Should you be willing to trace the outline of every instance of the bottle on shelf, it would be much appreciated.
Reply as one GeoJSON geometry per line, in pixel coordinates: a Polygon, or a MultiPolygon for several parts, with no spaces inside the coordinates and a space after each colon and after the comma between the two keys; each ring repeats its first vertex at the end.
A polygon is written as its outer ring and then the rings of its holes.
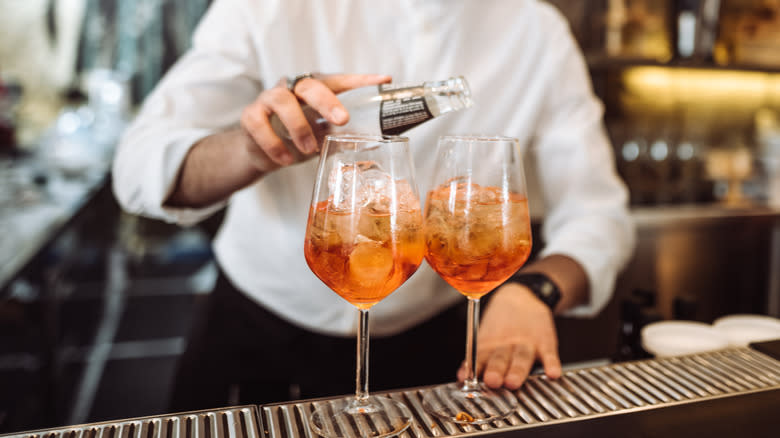
{"type": "Polygon", "coordinates": [[[676,54],[678,58],[687,59],[694,56],[696,49],[696,36],[698,32],[699,22],[699,15],[697,9],[699,0],[681,0],[676,3],[676,8],[675,12],[676,18],[676,54]]]}
{"type": "Polygon", "coordinates": [[[627,122],[612,130],[619,131],[616,138],[617,152],[617,167],[620,174],[623,178],[629,189],[632,204],[639,204],[643,203],[642,170],[642,162],[647,154],[647,147],[646,142],[642,135],[634,124],[627,122]]]}
{"type": "Polygon", "coordinates": [[[718,34],[721,4],[721,0],[699,0],[695,40],[694,57],[702,61],[712,61],[713,54],[718,34]]]}
{"type": "Polygon", "coordinates": [[[667,121],[664,121],[661,127],[649,142],[648,152],[650,160],[650,167],[654,185],[654,204],[669,204],[673,199],[672,176],[672,170],[673,157],[671,153],[671,140],[673,136],[671,133],[671,128],[667,121]]]}
{"type": "MultiPolygon", "coordinates": [[[[459,76],[439,81],[431,81],[418,84],[386,84],[364,87],[340,93],[338,98],[350,114],[350,121],[344,126],[332,125],[311,107],[303,104],[303,111],[312,128],[317,139],[321,142],[325,135],[333,133],[356,133],[390,135],[397,135],[436,117],[471,107],[473,102],[468,84],[465,78],[459,76]]],[[[284,141],[291,142],[291,138],[287,130],[275,114],[271,116],[271,123],[274,130],[284,141]]]]}
{"type": "Polygon", "coordinates": [[[707,127],[699,121],[685,117],[674,150],[674,154],[677,170],[677,197],[681,203],[693,203],[710,200],[703,192],[711,192],[711,190],[705,190],[704,162],[707,148],[707,127]]]}
{"type": "Polygon", "coordinates": [[[754,122],[755,136],[758,144],[757,153],[757,161],[761,164],[765,177],[764,195],[767,203],[770,207],[776,208],[780,208],[780,114],[771,108],[766,107],[759,109],[756,113],[754,122]]]}
{"type": "Polygon", "coordinates": [[[623,28],[628,20],[627,7],[624,0],[609,0],[605,16],[605,50],[608,56],[618,56],[622,54],[623,48],[623,28]]]}
{"type": "Polygon", "coordinates": [[[671,58],[672,52],[669,24],[669,15],[670,7],[669,2],[664,2],[645,0],[609,0],[604,11],[604,49],[608,57],[622,57],[652,60],[660,62],[666,62],[671,58]]]}

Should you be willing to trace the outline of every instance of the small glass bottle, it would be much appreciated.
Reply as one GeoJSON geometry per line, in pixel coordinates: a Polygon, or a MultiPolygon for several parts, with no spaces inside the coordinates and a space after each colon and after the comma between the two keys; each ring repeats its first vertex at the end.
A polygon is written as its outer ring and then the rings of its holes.
{"type": "MultiPolygon", "coordinates": [[[[439,81],[431,81],[420,84],[384,84],[353,89],[339,94],[338,98],[350,114],[350,121],[344,126],[332,125],[311,107],[306,104],[301,107],[317,138],[320,143],[325,135],[333,133],[354,133],[392,135],[398,135],[431,119],[447,113],[471,107],[473,103],[467,81],[461,76],[439,81]]],[[[273,130],[284,140],[290,142],[291,138],[287,130],[275,114],[270,117],[273,130]]]]}

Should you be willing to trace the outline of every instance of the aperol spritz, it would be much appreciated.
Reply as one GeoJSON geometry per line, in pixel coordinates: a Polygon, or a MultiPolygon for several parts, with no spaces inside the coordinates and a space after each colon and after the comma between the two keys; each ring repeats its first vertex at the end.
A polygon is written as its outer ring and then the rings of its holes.
{"type": "MultiPolygon", "coordinates": [[[[334,201],[334,195],[312,206],[310,211],[305,251],[305,257],[311,269],[322,281],[343,298],[357,307],[366,309],[380,301],[400,286],[417,270],[423,257],[422,226],[419,201],[408,181],[384,182],[395,185],[398,205],[394,205],[389,193],[373,193],[355,209],[339,207],[334,201]]],[[[359,162],[334,171],[345,173],[360,172],[361,179],[370,172],[362,170],[378,164],[371,162],[359,162]]]]}
{"type": "Polygon", "coordinates": [[[344,429],[346,425],[361,424],[374,426],[361,428],[361,436],[382,437],[397,434],[408,428],[412,420],[411,412],[406,406],[389,398],[368,395],[368,317],[370,308],[394,291],[414,273],[422,262],[424,250],[422,219],[407,138],[366,135],[337,135],[326,137],[321,154],[309,216],[304,247],[305,258],[313,273],[334,291],[358,309],[356,393],[354,398],[331,401],[314,410],[309,421],[315,432],[324,437],[346,436],[350,431],[344,429]]]}
{"type": "Polygon", "coordinates": [[[480,298],[505,281],[525,263],[530,254],[532,243],[526,188],[518,140],[513,138],[474,136],[447,136],[439,138],[433,186],[427,196],[424,218],[425,256],[429,264],[443,279],[468,298],[468,310],[466,351],[467,377],[462,385],[452,384],[442,386],[424,394],[424,408],[432,414],[460,423],[482,424],[504,418],[517,408],[517,400],[509,391],[489,388],[478,381],[476,374],[476,359],[480,298]]]}
{"type": "Polygon", "coordinates": [[[452,181],[433,189],[428,195],[426,206],[425,240],[427,261],[440,276],[457,290],[469,298],[479,298],[498,286],[520,268],[531,252],[531,235],[527,199],[521,194],[510,192],[504,193],[500,187],[484,186],[474,183],[452,181]]]}

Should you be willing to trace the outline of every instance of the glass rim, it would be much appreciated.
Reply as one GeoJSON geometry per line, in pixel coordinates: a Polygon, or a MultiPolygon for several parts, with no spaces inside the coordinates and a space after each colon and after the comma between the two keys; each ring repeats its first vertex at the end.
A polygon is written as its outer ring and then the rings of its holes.
{"type": "Polygon", "coordinates": [[[327,142],[351,142],[362,141],[380,143],[397,143],[402,142],[409,143],[408,137],[396,135],[372,134],[350,133],[344,134],[332,134],[326,135],[325,140],[327,142]]]}
{"type": "Polygon", "coordinates": [[[439,137],[439,141],[468,141],[491,142],[515,142],[519,143],[519,138],[514,137],[499,135],[473,134],[459,134],[455,135],[443,135],[439,137]]]}

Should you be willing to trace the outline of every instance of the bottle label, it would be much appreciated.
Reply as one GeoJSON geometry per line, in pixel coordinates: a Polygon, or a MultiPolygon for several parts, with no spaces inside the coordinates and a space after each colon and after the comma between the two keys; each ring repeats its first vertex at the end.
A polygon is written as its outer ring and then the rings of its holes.
{"type": "Polygon", "coordinates": [[[383,135],[398,135],[434,117],[433,116],[424,97],[420,94],[422,90],[420,86],[397,88],[390,84],[379,86],[379,91],[382,96],[380,108],[380,126],[383,135]]]}

